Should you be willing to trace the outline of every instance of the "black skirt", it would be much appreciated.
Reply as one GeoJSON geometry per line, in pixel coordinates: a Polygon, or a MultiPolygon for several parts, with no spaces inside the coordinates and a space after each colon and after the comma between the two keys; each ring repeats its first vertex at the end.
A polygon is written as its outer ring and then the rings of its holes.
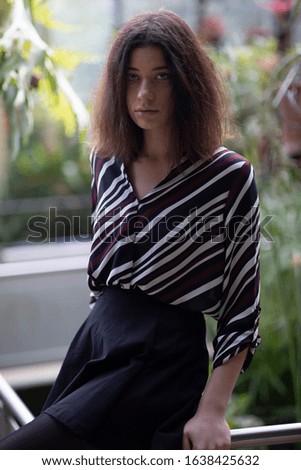
{"type": "Polygon", "coordinates": [[[57,379],[42,410],[59,421],[96,449],[181,449],[183,428],[188,419],[193,416],[208,377],[208,355],[205,338],[205,322],[202,314],[192,313],[177,307],[164,304],[138,290],[123,290],[116,288],[104,288],[93,309],[72,342],[57,379]]]}

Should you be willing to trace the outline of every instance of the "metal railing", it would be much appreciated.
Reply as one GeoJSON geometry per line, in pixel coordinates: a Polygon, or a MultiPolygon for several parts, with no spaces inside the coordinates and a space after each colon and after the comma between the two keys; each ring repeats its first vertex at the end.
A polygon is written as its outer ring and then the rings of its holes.
{"type": "MultiPolygon", "coordinates": [[[[270,425],[236,429],[231,430],[232,449],[240,449],[244,448],[295,443],[301,443],[301,423],[294,423],[290,424],[270,425]]],[[[5,435],[21,426],[26,424],[35,418],[19,397],[6,381],[0,374],[0,406],[2,402],[2,410],[0,409],[0,437],[4,437],[5,435]]]]}
{"type": "Polygon", "coordinates": [[[0,438],[3,437],[34,419],[34,417],[20,398],[3,377],[0,373],[0,438]]]}
{"type": "Polygon", "coordinates": [[[290,423],[292,424],[269,425],[231,430],[232,449],[236,449],[248,447],[254,447],[285,444],[296,443],[301,443],[301,423],[290,423]]]}

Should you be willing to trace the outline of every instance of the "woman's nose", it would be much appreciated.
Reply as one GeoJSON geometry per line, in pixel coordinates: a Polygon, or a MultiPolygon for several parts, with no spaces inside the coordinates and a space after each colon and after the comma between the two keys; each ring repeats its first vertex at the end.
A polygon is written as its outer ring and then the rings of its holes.
{"type": "Polygon", "coordinates": [[[146,99],[153,100],[154,98],[154,93],[151,85],[148,80],[142,80],[140,85],[138,93],[138,97],[142,99],[146,99]]]}

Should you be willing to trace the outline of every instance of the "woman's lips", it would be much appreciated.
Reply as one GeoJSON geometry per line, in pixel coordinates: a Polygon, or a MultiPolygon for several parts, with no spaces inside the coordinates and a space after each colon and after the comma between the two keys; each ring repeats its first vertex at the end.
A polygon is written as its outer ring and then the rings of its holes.
{"type": "Polygon", "coordinates": [[[140,114],[147,113],[157,113],[158,111],[159,110],[149,109],[136,109],[135,112],[138,113],[142,113],[140,114]]]}

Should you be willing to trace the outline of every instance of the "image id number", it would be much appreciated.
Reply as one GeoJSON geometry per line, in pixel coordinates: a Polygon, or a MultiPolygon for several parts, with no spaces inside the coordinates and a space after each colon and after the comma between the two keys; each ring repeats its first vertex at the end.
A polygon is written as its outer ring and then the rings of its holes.
{"type": "Polygon", "coordinates": [[[259,455],[246,455],[242,456],[232,455],[222,455],[217,456],[211,455],[201,455],[199,456],[185,456],[185,465],[191,466],[204,465],[210,465],[233,466],[238,465],[243,466],[259,466],[259,455]]]}

